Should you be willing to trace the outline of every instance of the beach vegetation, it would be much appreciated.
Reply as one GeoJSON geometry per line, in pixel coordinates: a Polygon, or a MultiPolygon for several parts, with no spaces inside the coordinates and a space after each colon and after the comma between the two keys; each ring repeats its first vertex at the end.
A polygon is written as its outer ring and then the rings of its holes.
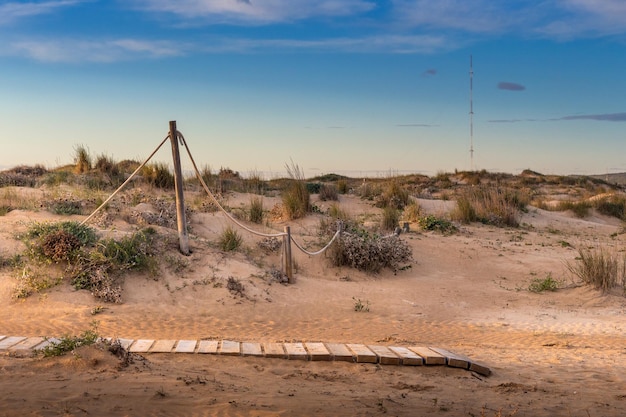
{"type": "Polygon", "coordinates": [[[311,209],[310,198],[310,194],[307,189],[303,170],[296,164],[292,160],[291,164],[286,164],[286,168],[289,178],[286,187],[281,194],[284,213],[287,218],[291,220],[304,217],[311,209]]]}
{"type": "Polygon", "coordinates": [[[575,261],[567,261],[566,266],[570,272],[584,283],[604,292],[608,292],[617,287],[624,289],[626,296],[626,255],[618,255],[605,247],[599,246],[594,248],[581,248],[578,252],[578,256],[575,261]]]}
{"type": "Polygon", "coordinates": [[[232,226],[228,225],[221,233],[218,240],[218,244],[220,249],[225,252],[235,251],[242,245],[243,239],[239,233],[232,226]]]}

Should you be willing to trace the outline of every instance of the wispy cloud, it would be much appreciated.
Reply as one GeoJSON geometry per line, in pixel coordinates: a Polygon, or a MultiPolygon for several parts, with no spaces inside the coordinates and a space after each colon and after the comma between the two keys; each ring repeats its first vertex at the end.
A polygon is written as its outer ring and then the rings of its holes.
{"type": "Polygon", "coordinates": [[[415,123],[411,123],[407,124],[397,124],[396,127],[421,127],[426,128],[433,127],[437,127],[438,125],[427,124],[415,123]]]}
{"type": "Polygon", "coordinates": [[[555,119],[549,119],[552,120],[592,120],[599,121],[622,122],[626,122],[626,112],[621,113],[596,114],[584,115],[579,115],[567,116],[555,119]]]}
{"type": "Polygon", "coordinates": [[[16,22],[24,18],[32,16],[47,14],[51,13],[59,9],[82,3],[84,3],[84,0],[58,0],[56,1],[30,2],[10,2],[0,5],[0,25],[4,25],[16,22]]]}
{"type": "Polygon", "coordinates": [[[262,24],[284,22],[291,22],[309,18],[347,16],[369,12],[377,6],[373,1],[361,0],[323,0],[319,1],[301,0],[265,0],[261,1],[245,0],[131,0],[131,4],[140,9],[152,12],[168,13],[182,17],[186,19],[203,20],[209,23],[229,23],[234,24],[251,23],[262,24]]]}
{"type": "Polygon", "coordinates": [[[67,39],[65,40],[27,40],[10,42],[7,50],[0,50],[0,54],[8,54],[22,56],[38,61],[52,63],[63,63],[96,62],[105,63],[142,58],[157,58],[179,56],[184,48],[180,45],[165,41],[149,41],[133,39],[120,39],[104,41],[94,41],[67,39]]]}
{"type": "Polygon", "coordinates": [[[531,122],[546,122],[563,121],[586,120],[600,121],[617,122],[626,122],[626,111],[621,113],[590,114],[582,115],[573,115],[547,119],[500,119],[488,120],[489,123],[508,123],[531,122]]]}
{"type": "Polygon", "coordinates": [[[437,70],[435,69],[429,69],[425,71],[422,74],[423,77],[427,77],[434,76],[437,74],[437,70]]]}
{"type": "Polygon", "coordinates": [[[526,87],[520,84],[511,82],[500,82],[497,84],[497,88],[501,90],[516,91],[523,91],[527,88],[526,87]]]}

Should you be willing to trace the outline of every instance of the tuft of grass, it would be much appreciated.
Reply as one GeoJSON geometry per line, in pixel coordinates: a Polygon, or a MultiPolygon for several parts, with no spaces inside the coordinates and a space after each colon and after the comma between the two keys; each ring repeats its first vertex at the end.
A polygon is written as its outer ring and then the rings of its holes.
{"type": "Polygon", "coordinates": [[[602,214],[610,216],[615,217],[622,220],[626,220],[626,196],[612,196],[612,197],[601,199],[595,202],[595,207],[598,212],[602,214]]]}
{"type": "Polygon", "coordinates": [[[263,221],[264,214],[263,205],[263,199],[260,197],[252,197],[250,201],[249,220],[254,223],[261,224],[263,221]]]}
{"type": "Polygon", "coordinates": [[[322,201],[338,201],[339,199],[338,194],[338,190],[336,186],[332,184],[324,184],[320,186],[319,195],[319,199],[322,201]]]}
{"type": "Polygon", "coordinates": [[[394,179],[390,179],[385,185],[382,194],[378,197],[377,206],[380,207],[391,207],[401,211],[410,201],[410,199],[408,191],[402,187],[400,183],[394,179]]]}
{"type": "Polygon", "coordinates": [[[174,189],[174,175],[170,171],[167,165],[163,163],[154,163],[146,165],[142,168],[142,175],[145,181],[149,184],[155,187],[163,189],[174,189]]]}
{"type": "Polygon", "coordinates": [[[352,297],[354,304],[353,308],[355,312],[369,312],[370,310],[370,305],[369,300],[362,301],[360,298],[352,297]]]}
{"type": "Polygon", "coordinates": [[[584,218],[588,216],[592,206],[589,202],[583,201],[576,202],[570,201],[562,201],[558,203],[556,210],[559,211],[572,211],[576,217],[580,218],[584,218]]]}
{"type": "Polygon", "coordinates": [[[382,217],[381,226],[383,230],[395,230],[398,226],[400,218],[400,211],[396,208],[392,206],[385,206],[383,210],[382,217]]]}
{"type": "Polygon", "coordinates": [[[77,174],[82,174],[88,172],[92,169],[92,159],[88,149],[83,145],[76,145],[74,148],[74,162],[75,166],[74,171],[77,174]]]}
{"type": "Polygon", "coordinates": [[[282,196],[283,207],[286,217],[291,220],[304,217],[311,209],[310,198],[310,194],[304,181],[304,174],[301,168],[292,161],[291,165],[285,165],[290,179],[286,188],[282,193],[281,198],[282,196]]]}
{"type": "Polygon", "coordinates": [[[565,262],[568,270],[588,285],[592,285],[596,289],[608,292],[613,288],[621,286],[626,292],[626,255],[620,258],[604,247],[598,247],[594,249],[579,249],[578,254],[577,262],[565,262]]]}
{"type": "Polygon", "coordinates": [[[519,224],[517,218],[518,212],[525,210],[529,200],[528,196],[522,194],[519,190],[490,185],[481,185],[464,190],[457,200],[457,208],[452,214],[453,219],[466,223],[477,221],[487,224],[499,226],[506,226],[517,227],[519,224]]]}
{"type": "Polygon", "coordinates": [[[535,293],[541,293],[547,291],[556,291],[559,287],[559,283],[553,279],[550,273],[543,279],[537,278],[532,281],[529,285],[528,290],[535,293]]]}
{"type": "Polygon", "coordinates": [[[416,201],[412,201],[407,205],[405,206],[403,218],[404,217],[407,221],[412,222],[417,222],[422,215],[422,211],[420,206],[416,201]]]}
{"type": "Polygon", "coordinates": [[[219,237],[218,243],[221,250],[226,252],[235,250],[239,248],[243,240],[239,233],[229,225],[222,232],[219,237]]]}

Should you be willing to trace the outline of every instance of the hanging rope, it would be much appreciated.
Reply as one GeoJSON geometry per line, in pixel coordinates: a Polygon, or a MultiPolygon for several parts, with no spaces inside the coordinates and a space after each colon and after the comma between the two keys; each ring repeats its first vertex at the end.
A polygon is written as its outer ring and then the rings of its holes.
{"type": "Polygon", "coordinates": [[[133,177],[144,167],[163,145],[169,138],[169,133],[158,146],[142,164],[138,167],[120,187],[114,192],[90,215],[86,219],[81,222],[81,226],[85,224],[98,212],[121,190],[126,186],[128,182],[130,182],[133,177]]]}
{"type": "Polygon", "coordinates": [[[291,240],[295,245],[298,249],[299,249],[304,253],[310,256],[315,256],[320,254],[326,251],[335,240],[340,236],[342,230],[338,230],[332,238],[325,247],[315,252],[310,252],[306,250],[296,241],[295,241],[292,236],[291,240]]]}
{"type": "Polygon", "coordinates": [[[204,181],[198,169],[194,159],[184,137],[181,132],[176,132],[177,136],[179,137],[186,149],[195,171],[196,176],[209,196],[221,211],[234,223],[240,227],[255,235],[263,237],[281,237],[287,235],[284,232],[272,234],[268,234],[259,232],[252,229],[246,226],[240,222],[224,209],[217,199],[212,193],[204,181]]]}

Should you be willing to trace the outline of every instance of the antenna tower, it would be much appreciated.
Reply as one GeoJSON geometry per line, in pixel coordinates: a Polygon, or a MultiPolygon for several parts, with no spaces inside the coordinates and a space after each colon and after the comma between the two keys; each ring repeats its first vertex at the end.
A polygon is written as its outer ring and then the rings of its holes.
{"type": "Polygon", "coordinates": [[[470,73],[469,71],[470,79],[470,110],[469,114],[470,118],[470,150],[469,148],[470,156],[470,168],[472,172],[474,169],[474,162],[473,158],[474,154],[473,141],[473,86],[473,66],[472,55],[470,55],[470,73]]]}

